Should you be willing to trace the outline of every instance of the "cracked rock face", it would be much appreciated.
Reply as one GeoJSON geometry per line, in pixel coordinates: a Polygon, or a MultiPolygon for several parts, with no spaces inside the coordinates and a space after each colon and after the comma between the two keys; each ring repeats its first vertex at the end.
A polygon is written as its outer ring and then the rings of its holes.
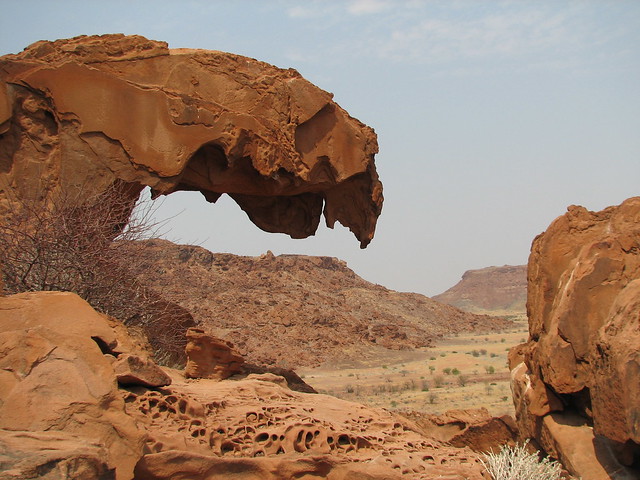
{"type": "Polygon", "coordinates": [[[34,43],[19,54],[0,57],[0,176],[21,194],[46,196],[57,189],[88,188],[100,191],[117,179],[139,187],[150,186],[155,196],[181,190],[197,190],[213,203],[224,193],[231,196],[257,226],[266,231],[287,233],[295,239],[314,235],[322,213],[331,228],[337,220],[353,232],[363,248],[371,241],[384,198],[373,160],[378,148],[374,131],[349,115],[332,100],[332,95],[312,85],[292,69],[284,70],[253,59],[217,51],[169,49],[166,44],[137,36],[107,35],[34,43]]]}
{"type": "MultiPolygon", "coordinates": [[[[575,447],[579,430],[590,445],[590,454],[602,460],[599,468],[606,472],[623,471],[622,465],[634,468],[629,479],[640,473],[640,392],[639,388],[640,354],[640,197],[634,197],[615,207],[610,207],[600,212],[591,212],[581,207],[569,207],[568,212],[554,221],[546,231],[534,240],[528,266],[528,309],[530,336],[528,343],[510,353],[514,394],[519,426],[524,434],[538,440],[544,447],[565,460],[565,465],[589,465],[586,461],[570,457],[569,451],[578,451],[575,447]],[[557,433],[574,426],[573,433],[557,433]],[[612,450],[616,457],[603,460],[612,450]]],[[[575,470],[574,474],[590,478],[588,473],[575,470]]]]}

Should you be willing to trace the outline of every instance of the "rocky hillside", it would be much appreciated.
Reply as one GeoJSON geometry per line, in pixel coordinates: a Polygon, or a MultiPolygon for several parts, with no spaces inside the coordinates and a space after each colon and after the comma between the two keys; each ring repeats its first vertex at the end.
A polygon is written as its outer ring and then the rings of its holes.
{"type": "Polygon", "coordinates": [[[329,360],[358,356],[361,350],[376,345],[391,349],[404,349],[428,346],[441,337],[467,331],[490,331],[508,326],[510,321],[468,313],[418,294],[396,292],[363,280],[347,267],[346,263],[335,258],[288,255],[275,256],[269,252],[259,257],[245,257],[222,253],[212,253],[200,247],[179,245],[163,240],[150,240],[144,254],[148,257],[139,276],[149,285],[191,312],[196,321],[218,336],[233,342],[238,350],[252,362],[286,367],[317,365],[329,360]]]}
{"type": "Polygon", "coordinates": [[[464,273],[460,282],[443,293],[433,297],[434,300],[454,306],[469,312],[491,314],[514,314],[525,313],[526,309],[527,287],[527,269],[526,265],[514,266],[505,265],[501,267],[494,266],[476,270],[470,270],[464,273]]]}

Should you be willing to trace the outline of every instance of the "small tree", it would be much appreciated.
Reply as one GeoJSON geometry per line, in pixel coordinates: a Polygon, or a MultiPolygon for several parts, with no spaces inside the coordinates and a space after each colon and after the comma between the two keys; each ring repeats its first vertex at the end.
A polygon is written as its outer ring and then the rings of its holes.
{"type": "Polygon", "coordinates": [[[462,387],[466,386],[467,382],[468,382],[468,378],[466,375],[462,374],[457,377],[458,384],[462,387]]]}

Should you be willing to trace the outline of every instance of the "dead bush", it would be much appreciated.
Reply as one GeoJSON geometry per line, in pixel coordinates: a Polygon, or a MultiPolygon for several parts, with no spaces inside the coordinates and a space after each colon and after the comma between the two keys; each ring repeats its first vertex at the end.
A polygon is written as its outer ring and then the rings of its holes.
{"type": "Polygon", "coordinates": [[[149,199],[139,201],[139,186],[117,181],[101,193],[92,193],[89,188],[79,188],[73,193],[62,192],[55,195],[26,197],[7,187],[3,188],[5,201],[0,230],[0,248],[3,254],[1,267],[5,293],[10,294],[33,291],[68,291],[76,293],[99,311],[118,319],[128,325],[141,327],[146,334],[159,360],[180,364],[184,359],[185,329],[195,324],[190,314],[159,292],[152,291],[136,279],[135,273],[143,268],[145,242],[140,241],[157,235],[161,225],[152,220],[154,210],[149,199]]]}

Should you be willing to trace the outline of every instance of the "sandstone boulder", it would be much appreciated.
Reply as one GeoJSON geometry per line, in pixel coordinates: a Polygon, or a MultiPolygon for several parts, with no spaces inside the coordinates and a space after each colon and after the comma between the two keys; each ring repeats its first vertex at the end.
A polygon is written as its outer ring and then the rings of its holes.
{"type": "MultiPolygon", "coordinates": [[[[613,460],[598,453],[603,473],[599,478],[627,478],[620,475],[640,475],[640,438],[637,420],[640,416],[640,353],[640,301],[640,196],[599,212],[591,212],[581,207],[569,206],[568,213],[554,221],[546,231],[534,240],[528,266],[528,307],[530,338],[511,358],[514,396],[519,425],[524,435],[535,438],[544,448],[561,456],[573,449],[576,438],[585,438],[602,450],[617,452],[613,460]],[[592,433],[578,434],[592,429],[592,433]]],[[[584,474],[574,469],[573,474],[584,474]]]]}
{"type": "Polygon", "coordinates": [[[109,465],[109,454],[104,446],[65,432],[33,432],[0,430],[0,480],[7,480],[13,479],[18,480],[34,479],[45,480],[93,480],[97,479],[110,480],[115,479],[115,468],[109,465]]]}
{"type": "Polygon", "coordinates": [[[241,355],[234,351],[232,344],[207,333],[204,330],[196,328],[190,328],[187,332],[187,344],[186,348],[187,360],[185,371],[186,378],[204,378],[221,380],[241,372],[244,359],[241,355]]]}
{"type": "Polygon", "coordinates": [[[12,185],[21,196],[46,196],[60,189],[68,193],[76,190],[101,191],[118,179],[128,183],[133,198],[148,184],[156,196],[180,190],[198,190],[212,203],[224,193],[229,194],[257,226],[269,232],[283,232],[300,239],[314,234],[322,214],[331,228],[337,220],[351,230],[364,247],[371,241],[384,198],[373,160],[378,148],[374,131],[350,116],[332,100],[332,95],[312,85],[293,69],[284,70],[250,58],[216,51],[169,49],[167,44],[138,36],[106,35],[34,43],[19,54],[0,57],[0,151],[2,155],[2,185],[12,185]]]}
{"type": "Polygon", "coordinates": [[[143,446],[143,434],[124,412],[124,402],[118,390],[111,362],[100,348],[117,348],[119,342],[104,316],[96,312],[75,294],[59,292],[37,292],[0,298],[0,430],[13,432],[1,447],[14,453],[3,458],[4,468],[26,475],[33,470],[51,472],[51,478],[91,478],[91,472],[115,472],[118,479],[130,478],[143,446]],[[64,440],[51,447],[44,432],[64,432],[64,440]]]}
{"type": "Polygon", "coordinates": [[[515,446],[518,435],[517,426],[511,416],[492,417],[484,407],[479,409],[461,410],[450,410],[440,415],[436,415],[418,412],[413,412],[404,414],[417,425],[424,434],[428,436],[457,447],[467,447],[477,452],[497,452],[505,445],[515,446]]]}
{"type": "Polygon", "coordinates": [[[127,386],[136,385],[150,387],[161,387],[171,385],[171,378],[159,367],[152,361],[137,355],[127,354],[122,354],[118,356],[113,365],[117,380],[120,385],[127,386]]]}

